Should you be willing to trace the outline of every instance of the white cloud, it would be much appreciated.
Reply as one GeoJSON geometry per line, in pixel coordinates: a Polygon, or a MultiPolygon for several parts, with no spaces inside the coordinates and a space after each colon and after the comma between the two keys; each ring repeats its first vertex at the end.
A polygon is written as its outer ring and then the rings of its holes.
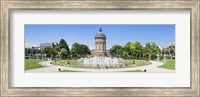
{"type": "Polygon", "coordinates": [[[92,50],[95,48],[90,46],[89,49],[92,50]]]}

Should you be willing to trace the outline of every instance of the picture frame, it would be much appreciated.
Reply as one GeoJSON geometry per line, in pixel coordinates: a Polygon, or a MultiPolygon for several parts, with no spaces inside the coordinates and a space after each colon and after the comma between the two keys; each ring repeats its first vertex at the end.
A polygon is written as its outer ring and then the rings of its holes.
{"type": "Polygon", "coordinates": [[[1,3],[1,53],[0,51],[1,57],[1,75],[0,73],[1,79],[1,96],[5,97],[12,96],[71,96],[187,96],[196,97],[200,96],[200,82],[199,78],[200,60],[199,54],[200,56],[199,47],[200,43],[199,38],[199,12],[200,7],[199,4],[199,0],[190,1],[180,0],[169,1],[165,0],[146,0],[142,1],[128,0],[123,1],[113,0],[103,1],[105,0],[96,0],[92,1],[88,0],[81,1],[77,0],[59,0],[55,1],[51,0],[47,1],[29,0],[28,1],[20,0],[15,0],[11,1],[7,0],[2,0],[1,3]],[[191,85],[189,88],[183,87],[179,88],[161,87],[115,87],[100,87],[96,88],[92,87],[74,87],[66,88],[56,87],[52,88],[48,87],[33,87],[35,88],[27,87],[10,87],[9,83],[10,81],[10,65],[11,64],[10,57],[11,57],[10,52],[10,29],[11,31],[10,24],[10,15],[13,10],[89,10],[87,9],[96,10],[102,9],[107,10],[114,10],[118,9],[123,10],[143,10],[141,9],[150,10],[176,10],[174,9],[182,10],[186,9],[190,10],[191,20],[190,18],[191,25],[190,30],[191,28],[191,46],[190,44],[191,49],[190,54],[191,52],[191,62],[190,66],[191,76],[191,85]]]}

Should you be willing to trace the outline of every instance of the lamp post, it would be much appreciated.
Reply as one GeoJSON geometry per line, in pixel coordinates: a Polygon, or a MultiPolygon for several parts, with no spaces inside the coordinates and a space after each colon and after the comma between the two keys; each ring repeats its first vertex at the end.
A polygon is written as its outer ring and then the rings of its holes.
{"type": "MultiPolygon", "coordinates": [[[[46,60],[46,52],[44,55],[45,59],[46,60]]],[[[46,61],[45,62],[45,67],[46,65],[46,61]]]]}
{"type": "Polygon", "coordinates": [[[160,61],[160,56],[161,55],[157,54],[157,61],[160,61]]]}
{"type": "Polygon", "coordinates": [[[163,58],[164,56],[164,63],[166,63],[166,54],[164,54],[163,58]]]}
{"type": "Polygon", "coordinates": [[[51,60],[53,60],[53,53],[51,56],[51,60]]]}
{"type": "Polygon", "coordinates": [[[38,60],[38,54],[35,54],[36,58],[37,62],[38,60]]]}
{"type": "Polygon", "coordinates": [[[39,52],[38,57],[39,55],[39,59],[41,59],[41,54],[39,52]]]}

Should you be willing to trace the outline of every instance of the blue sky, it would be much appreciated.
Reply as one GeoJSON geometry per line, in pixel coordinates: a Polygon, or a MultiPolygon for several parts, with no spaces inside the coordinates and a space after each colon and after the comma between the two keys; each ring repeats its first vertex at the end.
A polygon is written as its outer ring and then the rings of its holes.
{"type": "Polygon", "coordinates": [[[95,45],[94,38],[95,36],[98,32],[100,27],[101,27],[103,31],[102,32],[106,35],[107,39],[106,41],[107,43],[107,49],[110,49],[113,45],[118,44],[123,46],[128,42],[132,42],[137,41],[141,43],[143,45],[148,42],[154,42],[158,45],[160,46],[164,46],[170,43],[175,42],[175,25],[124,25],[126,24],[120,25],[111,24],[107,25],[105,24],[95,25],[97,24],[91,25],[77,25],[79,24],[71,25],[61,25],[55,24],[57,25],[50,24],[52,25],[46,24],[26,24],[25,27],[25,46],[28,47],[39,45],[40,43],[53,42],[58,42],[61,38],[65,39],[69,47],[71,47],[73,43],[77,42],[77,43],[89,45],[87,46],[91,49],[94,49],[95,45]]]}

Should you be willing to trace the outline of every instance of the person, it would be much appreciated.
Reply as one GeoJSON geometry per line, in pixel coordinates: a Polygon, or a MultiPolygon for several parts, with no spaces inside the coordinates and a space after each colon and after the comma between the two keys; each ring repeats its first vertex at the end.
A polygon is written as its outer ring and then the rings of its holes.
{"type": "Polygon", "coordinates": [[[100,70],[100,67],[97,63],[97,66],[100,70]]]}
{"type": "Polygon", "coordinates": [[[58,68],[59,71],[61,71],[61,68],[58,68]]]}
{"type": "Polygon", "coordinates": [[[144,73],[145,72],[148,70],[144,69],[144,73]]]}
{"type": "Polygon", "coordinates": [[[109,66],[105,66],[107,70],[108,67],[109,66]]]}

